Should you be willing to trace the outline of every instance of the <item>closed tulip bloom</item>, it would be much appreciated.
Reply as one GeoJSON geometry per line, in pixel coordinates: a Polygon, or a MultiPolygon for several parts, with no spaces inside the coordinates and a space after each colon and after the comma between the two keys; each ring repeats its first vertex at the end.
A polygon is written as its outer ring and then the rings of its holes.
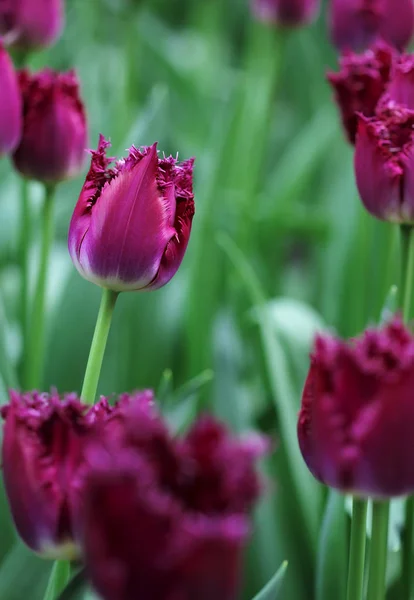
{"type": "Polygon", "coordinates": [[[91,445],[88,452],[89,463],[83,491],[82,514],[79,523],[87,571],[96,590],[103,600],[133,600],[150,596],[152,600],[235,600],[239,586],[242,552],[248,538],[250,527],[249,512],[261,492],[261,483],[255,469],[256,460],[268,449],[267,441],[255,435],[242,440],[233,439],[222,424],[209,417],[200,418],[183,438],[173,437],[158,414],[133,402],[125,408],[125,426],[120,427],[120,413],[115,433],[107,426],[105,436],[99,436],[97,443],[91,445]]]}
{"type": "Polygon", "coordinates": [[[59,36],[62,30],[64,22],[64,13],[63,0],[0,0],[0,33],[5,37],[6,41],[19,48],[25,50],[29,50],[38,48],[48,46],[55,42],[59,36]]]}
{"type": "Polygon", "coordinates": [[[266,22],[278,25],[290,27],[303,25],[310,22],[315,18],[320,6],[320,0],[252,0],[252,4],[253,12],[257,19],[266,22]]]}
{"type": "Polygon", "coordinates": [[[396,48],[401,50],[409,44],[414,31],[414,6],[412,0],[332,0],[329,19],[332,41],[339,50],[354,50],[359,51],[367,48],[378,39],[382,39],[396,48]]]}
{"type": "Polygon", "coordinates": [[[374,216],[380,219],[397,223],[414,223],[414,111],[397,104],[391,100],[381,105],[376,116],[369,118],[359,114],[359,120],[354,159],[356,181],[360,197],[366,209],[374,216]]]}
{"type": "Polygon", "coordinates": [[[368,330],[359,338],[350,343],[326,336],[317,337],[311,359],[311,367],[305,384],[298,424],[299,445],[306,464],[315,477],[328,486],[363,497],[385,498],[414,493],[414,462],[406,458],[411,456],[414,433],[414,338],[397,317],[391,322],[378,330],[368,330]]]}
{"type": "MultiPolygon", "coordinates": [[[[87,439],[98,424],[108,420],[116,413],[117,408],[111,408],[104,398],[92,408],[82,404],[76,394],[66,395],[61,399],[57,393],[48,394],[36,392],[21,394],[17,392],[11,392],[9,405],[2,408],[1,414],[5,420],[2,453],[2,463],[5,488],[16,528],[24,542],[34,551],[49,558],[74,558],[79,554],[75,540],[73,515],[82,484],[84,464],[84,451],[87,439]]],[[[136,395],[140,402],[148,403],[148,392],[136,395]]],[[[119,406],[125,401],[121,396],[119,406]]]]}
{"type": "Polygon", "coordinates": [[[374,47],[359,55],[349,52],[342,55],[339,62],[341,70],[337,73],[329,72],[327,78],[334,91],[335,97],[342,119],[344,129],[350,142],[354,145],[358,124],[357,112],[369,117],[374,115],[378,102],[385,91],[389,82],[394,53],[391,47],[383,43],[377,43],[374,47]]]}
{"type": "Polygon", "coordinates": [[[18,143],[20,138],[22,125],[21,118],[21,96],[19,88],[17,76],[14,69],[13,64],[8,54],[0,41],[0,88],[1,92],[0,103],[0,155],[13,151],[18,143]]]}
{"type": "Polygon", "coordinates": [[[100,135],[98,150],[92,152],[91,166],[71,220],[68,239],[69,251],[73,262],[82,276],[101,286],[115,291],[156,289],[164,285],[173,277],[182,261],[189,239],[194,211],[194,204],[192,186],[193,159],[178,163],[174,157],[158,158],[156,144],[141,149],[131,148],[128,157],[117,161],[113,167],[109,166],[113,159],[106,157],[106,149],[110,144],[100,135]]]}
{"type": "Polygon", "coordinates": [[[82,168],[86,157],[87,135],[87,127],[85,111],[80,95],[79,85],[75,72],[59,73],[47,69],[34,75],[25,70],[19,73],[20,85],[23,101],[23,135],[13,157],[14,165],[23,176],[49,184],[54,184],[77,175],[82,168]]]}

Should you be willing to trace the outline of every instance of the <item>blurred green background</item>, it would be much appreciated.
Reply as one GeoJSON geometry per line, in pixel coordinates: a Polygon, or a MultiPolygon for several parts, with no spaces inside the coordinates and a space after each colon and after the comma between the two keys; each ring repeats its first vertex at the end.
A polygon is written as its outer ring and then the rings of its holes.
{"type": "MultiPolygon", "coordinates": [[[[285,600],[343,600],[345,587],[347,517],[341,500],[315,483],[302,462],[296,441],[296,417],[314,333],[329,328],[347,336],[357,333],[367,321],[378,321],[387,291],[396,276],[394,258],[387,259],[395,237],[389,227],[372,221],[361,209],[353,180],[352,151],[344,140],[338,116],[324,74],[337,63],[326,32],[326,6],[314,26],[294,31],[282,31],[253,22],[247,0],[67,0],[65,33],[56,46],[31,57],[30,67],[77,68],[88,113],[91,147],[96,147],[99,131],[112,140],[114,155],[124,154],[125,148],[159,142],[159,149],[184,158],[195,156],[196,217],[184,265],[168,286],[152,294],[123,294],[118,301],[98,391],[106,395],[150,386],[158,390],[159,400],[176,428],[183,428],[197,410],[210,410],[226,420],[235,431],[259,429],[274,436],[276,452],[265,464],[269,488],[256,514],[254,535],[246,556],[243,598],[253,598],[286,558],[289,565],[281,597],[285,600]]],[[[80,389],[98,309],[100,290],[81,278],[72,265],[65,245],[69,221],[83,181],[82,176],[59,187],[56,208],[57,229],[48,288],[48,340],[44,390],[55,386],[62,392],[80,389]]],[[[19,233],[19,182],[6,159],[0,165],[0,397],[5,403],[7,386],[17,386],[21,344],[16,312],[19,283],[17,244],[19,233]]],[[[2,600],[42,599],[50,564],[34,557],[16,540],[2,495],[0,510],[0,596],[2,600]]],[[[41,186],[30,184],[31,203],[36,216],[40,205],[41,186]]],[[[38,250],[38,221],[32,252],[34,273],[38,250]]]]}

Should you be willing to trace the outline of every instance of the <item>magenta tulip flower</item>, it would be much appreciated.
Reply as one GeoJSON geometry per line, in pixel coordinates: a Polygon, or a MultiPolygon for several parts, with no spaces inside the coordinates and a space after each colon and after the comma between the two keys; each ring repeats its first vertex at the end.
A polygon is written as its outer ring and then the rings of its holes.
{"type": "Polygon", "coordinates": [[[0,155],[13,151],[20,139],[22,124],[21,114],[22,108],[22,104],[18,81],[12,61],[0,41],[0,140],[0,155]]]}
{"type": "Polygon", "coordinates": [[[252,0],[252,7],[254,15],[261,21],[278,25],[290,27],[303,25],[312,21],[316,16],[320,6],[320,0],[252,0]]]}
{"type": "Polygon", "coordinates": [[[80,95],[79,85],[75,72],[57,73],[47,69],[39,73],[32,75],[24,70],[19,73],[21,91],[23,98],[23,132],[22,137],[13,157],[15,167],[25,177],[38,180],[48,184],[54,184],[77,175],[81,170],[86,158],[87,132],[86,115],[80,95]]]}
{"type": "Polygon", "coordinates": [[[250,528],[249,513],[260,493],[262,485],[255,469],[256,460],[268,449],[267,440],[255,435],[242,440],[233,439],[222,424],[209,417],[200,418],[184,437],[172,437],[158,413],[133,401],[117,414],[117,426],[111,430],[111,423],[86,452],[89,462],[83,490],[82,512],[79,521],[84,559],[93,585],[103,600],[133,600],[149,596],[154,600],[235,600],[240,582],[242,551],[248,537],[250,528]]]}
{"type": "Polygon", "coordinates": [[[156,145],[139,149],[132,147],[127,158],[119,160],[110,168],[111,159],[106,157],[106,148],[110,145],[101,135],[97,151],[92,152],[91,166],[71,220],[68,243],[70,255],[77,269],[84,278],[101,286],[115,291],[156,289],[164,285],[173,277],[180,265],[188,244],[194,212],[194,204],[192,186],[193,159],[178,163],[174,157],[158,158],[156,145]]]}
{"type": "Polygon", "coordinates": [[[367,48],[378,39],[383,40],[400,50],[408,45],[412,37],[414,29],[414,5],[412,0],[331,0],[331,6],[329,22],[333,44],[341,51],[346,50],[354,50],[359,51],[367,48]]]}
{"type": "Polygon", "coordinates": [[[52,558],[74,558],[78,553],[73,531],[73,517],[74,507],[81,484],[85,442],[98,421],[106,420],[113,411],[104,398],[92,408],[82,404],[74,394],[60,398],[56,392],[51,395],[37,392],[22,394],[11,391],[10,404],[2,408],[1,414],[5,420],[2,453],[2,463],[5,488],[16,527],[24,542],[37,553],[52,558]]]}
{"type": "Polygon", "coordinates": [[[10,43],[24,50],[29,50],[51,45],[56,41],[62,30],[64,22],[64,11],[63,0],[0,0],[0,34],[4,36],[6,42],[10,43]]]}
{"type": "Polygon", "coordinates": [[[414,437],[414,337],[396,317],[392,322],[380,329],[366,331],[361,337],[349,344],[328,336],[317,337],[313,351],[310,369],[304,389],[298,424],[299,445],[304,459],[312,474],[323,483],[344,492],[365,497],[385,498],[414,493],[414,462],[406,459],[411,455],[412,441],[414,437]]]}
{"type": "Polygon", "coordinates": [[[335,93],[335,99],[341,115],[344,129],[350,142],[355,143],[358,124],[358,112],[368,117],[374,116],[378,102],[386,90],[389,81],[394,55],[392,48],[384,43],[379,43],[359,55],[351,53],[344,54],[340,59],[340,69],[338,73],[328,72],[327,78],[335,93]]]}

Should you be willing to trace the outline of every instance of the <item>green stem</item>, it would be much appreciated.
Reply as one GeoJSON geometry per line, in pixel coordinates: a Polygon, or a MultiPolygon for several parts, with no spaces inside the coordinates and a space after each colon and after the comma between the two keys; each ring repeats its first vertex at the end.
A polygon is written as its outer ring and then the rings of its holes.
{"type": "Polygon", "coordinates": [[[373,509],[372,532],[370,551],[370,567],[367,600],[384,600],[386,591],[386,569],[387,565],[388,533],[389,509],[390,505],[389,501],[373,501],[373,509]]]}
{"type": "Polygon", "coordinates": [[[70,578],[70,562],[65,560],[59,560],[54,563],[45,594],[43,600],[55,600],[59,595],[65,588],[70,578]]]}
{"type": "Polygon", "coordinates": [[[367,500],[354,497],[353,499],[351,533],[349,562],[347,592],[347,600],[362,600],[363,596],[364,570],[365,557],[366,535],[367,500]]]}
{"type": "Polygon", "coordinates": [[[407,225],[401,225],[401,290],[400,301],[403,311],[403,317],[406,323],[409,319],[412,300],[412,295],[414,284],[414,227],[407,225]]]}
{"type": "Polygon", "coordinates": [[[23,358],[25,355],[27,343],[28,321],[28,291],[29,269],[29,253],[31,233],[30,203],[29,198],[29,182],[25,179],[21,179],[21,216],[20,245],[19,243],[21,276],[21,298],[20,313],[22,334],[23,346],[23,358]]]}
{"type": "Polygon", "coordinates": [[[30,317],[30,327],[28,331],[27,350],[25,355],[24,374],[25,372],[24,383],[26,389],[32,389],[40,387],[42,382],[42,371],[44,363],[45,317],[45,304],[50,252],[53,243],[54,223],[53,214],[55,187],[49,186],[45,186],[45,196],[43,205],[42,224],[42,234],[39,267],[32,310],[30,317]]]}
{"type": "Polygon", "coordinates": [[[106,345],[110,327],[113,312],[118,294],[117,292],[103,288],[101,303],[95,328],[84,379],[81,395],[82,400],[89,404],[94,404],[100,374],[106,345]]]}
{"type": "MultiPolygon", "coordinates": [[[[405,322],[409,321],[412,301],[412,295],[414,283],[414,227],[407,225],[401,225],[401,289],[400,301],[403,311],[403,317],[405,322]]],[[[412,496],[406,500],[405,511],[405,523],[402,538],[402,555],[401,574],[402,600],[411,600],[413,581],[413,576],[412,572],[413,562],[414,508],[414,499],[412,496]]]]}

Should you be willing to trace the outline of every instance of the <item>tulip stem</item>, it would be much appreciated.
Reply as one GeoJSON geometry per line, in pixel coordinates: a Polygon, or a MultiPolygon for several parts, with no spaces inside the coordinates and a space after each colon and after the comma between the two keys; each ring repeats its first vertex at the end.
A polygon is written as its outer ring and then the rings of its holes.
{"type": "Polygon", "coordinates": [[[402,306],[404,322],[408,322],[410,316],[410,312],[412,301],[412,295],[414,284],[414,227],[410,225],[401,225],[401,282],[400,286],[401,290],[400,299],[401,297],[400,304],[402,306]]]}
{"type": "MultiPolygon", "coordinates": [[[[404,320],[407,324],[409,320],[412,301],[412,295],[414,283],[414,227],[410,225],[401,225],[401,288],[400,303],[402,307],[404,320]]],[[[402,600],[411,600],[413,584],[413,576],[412,571],[413,557],[414,511],[414,497],[412,496],[406,500],[405,511],[405,519],[404,528],[402,536],[402,555],[401,574],[402,600]]]]}
{"type": "Polygon", "coordinates": [[[95,400],[98,383],[102,365],[104,354],[116,300],[118,296],[118,292],[103,288],[101,302],[94,333],[91,346],[81,394],[81,399],[88,404],[93,404],[95,400]]]}
{"type": "Polygon", "coordinates": [[[389,501],[373,501],[372,535],[370,549],[370,563],[368,589],[367,600],[384,600],[386,589],[386,575],[388,542],[388,532],[389,510],[390,505],[389,501]]]}
{"type": "Polygon", "coordinates": [[[352,515],[351,532],[350,549],[348,573],[347,596],[347,600],[362,600],[363,596],[364,570],[365,558],[366,536],[367,501],[354,497],[352,507],[352,515]]]}
{"type": "Polygon", "coordinates": [[[42,370],[44,365],[45,339],[45,311],[46,291],[48,275],[49,258],[53,240],[54,230],[54,219],[53,217],[55,186],[45,186],[45,195],[43,205],[41,220],[42,231],[41,234],[41,241],[40,260],[32,309],[30,316],[30,326],[27,333],[27,349],[25,357],[24,371],[25,375],[24,379],[25,389],[31,389],[40,388],[42,381],[42,370]]]}
{"type": "Polygon", "coordinates": [[[28,291],[29,269],[29,253],[31,232],[29,192],[29,183],[27,179],[22,178],[21,183],[21,213],[20,217],[21,221],[20,240],[19,248],[20,252],[21,282],[21,302],[20,307],[21,315],[21,326],[23,345],[23,356],[25,356],[27,342],[28,322],[28,291]]]}
{"type": "Polygon", "coordinates": [[[57,560],[53,565],[47,588],[43,600],[56,600],[61,592],[64,590],[70,578],[70,562],[66,560],[57,560]]]}

